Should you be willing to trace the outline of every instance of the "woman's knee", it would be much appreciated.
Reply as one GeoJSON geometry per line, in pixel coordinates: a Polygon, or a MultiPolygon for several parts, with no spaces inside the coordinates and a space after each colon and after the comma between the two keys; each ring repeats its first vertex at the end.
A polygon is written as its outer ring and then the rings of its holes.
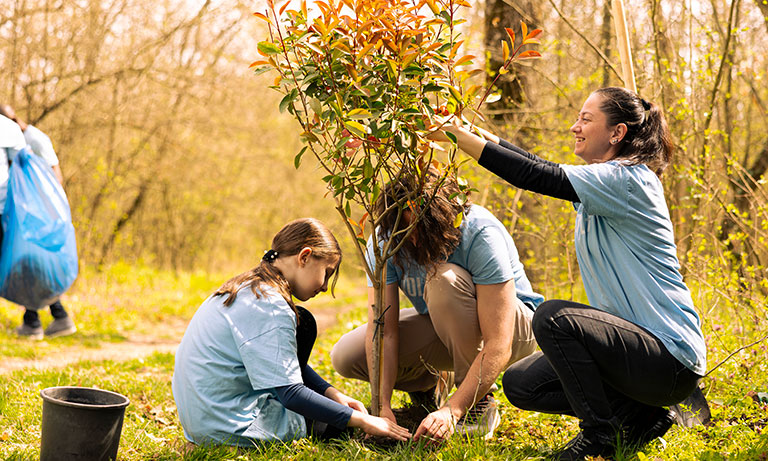
{"type": "Polygon", "coordinates": [[[502,377],[502,389],[506,397],[513,406],[527,410],[528,403],[532,400],[531,392],[521,384],[526,383],[526,372],[525,368],[512,364],[504,373],[502,377]]]}
{"type": "Polygon", "coordinates": [[[551,328],[551,324],[557,313],[567,306],[567,301],[561,300],[547,300],[539,305],[534,312],[532,320],[532,329],[537,340],[547,331],[551,328]]]}

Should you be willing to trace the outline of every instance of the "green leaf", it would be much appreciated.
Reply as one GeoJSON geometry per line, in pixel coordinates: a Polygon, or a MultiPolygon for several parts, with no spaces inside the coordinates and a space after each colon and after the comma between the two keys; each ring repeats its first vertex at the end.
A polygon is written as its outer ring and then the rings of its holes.
{"type": "MultiPolygon", "coordinates": [[[[351,210],[349,202],[347,202],[345,206],[345,213],[347,217],[350,217],[351,215],[351,210]]],[[[350,190],[352,190],[351,188],[350,190]]]]}
{"type": "Polygon", "coordinates": [[[374,170],[372,165],[368,159],[366,159],[364,165],[363,172],[363,176],[366,178],[371,178],[373,175],[374,170]]]}
{"type": "Polygon", "coordinates": [[[359,137],[365,137],[367,133],[366,127],[363,125],[355,121],[344,121],[344,124],[350,132],[359,137]]]}
{"type": "Polygon", "coordinates": [[[438,16],[445,20],[446,24],[450,27],[452,20],[451,16],[449,12],[445,10],[443,10],[436,16],[438,16]]]}
{"type": "Polygon", "coordinates": [[[444,131],[444,134],[449,138],[452,143],[456,144],[457,142],[457,137],[453,133],[446,131],[444,131]]]}
{"type": "Polygon", "coordinates": [[[293,101],[297,98],[298,94],[297,90],[293,89],[287,94],[282,99],[279,104],[279,111],[282,113],[289,109],[292,105],[293,101]]]}
{"type": "Polygon", "coordinates": [[[460,92],[456,88],[452,86],[448,86],[448,89],[452,96],[458,101],[462,101],[462,97],[460,92]]]}
{"type": "Polygon", "coordinates": [[[301,160],[303,155],[307,149],[307,145],[300,150],[300,152],[295,156],[294,161],[294,165],[297,170],[301,164],[301,160]]]}
{"type": "Polygon", "coordinates": [[[260,66],[262,67],[257,67],[253,69],[253,74],[255,75],[259,75],[267,72],[273,69],[273,67],[269,66],[260,66]]]}
{"type": "Polygon", "coordinates": [[[411,65],[404,69],[404,73],[407,75],[412,75],[423,76],[426,74],[424,70],[420,66],[416,65],[411,65]]]}
{"type": "Polygon", "coordinates": [[[282,49],[278,46],[273,43],[267,41],[259,42],[257,46],[259,51],[266,55],[277,54],[281,53],[282,49]]]}
{"type": "Polygon", "coordinates": [[[309,105],[312,110],[319,116],[322,116],[323,110],[322,105],[319,99],[315,98],[311,98],[309,101],[309,105]]]}

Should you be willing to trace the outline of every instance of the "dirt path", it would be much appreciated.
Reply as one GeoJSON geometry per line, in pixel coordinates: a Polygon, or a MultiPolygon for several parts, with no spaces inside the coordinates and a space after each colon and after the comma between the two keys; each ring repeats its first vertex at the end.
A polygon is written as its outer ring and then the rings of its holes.
{"type": "MultiPolygon", "coordinates": [[[[0,375],[24,368],[40,369],[61,368],[76,362],[92,360],[108,360],[123,361],[143,357],[156,352],[175,352],[186,328],[186,322],[179,322],[169,324],[164,324],[162,336],[153,336],[141,334],[129,334],[127,340],[117,343],[102,343],[98,348],[79,346],[74,346],[56,350],[55,352],[31,359],[13,358],[6,358],[0,361],[0,375]]],[[[353,307],[343,310],[329,308],[312,310],[317,322],[319,334],[334,324],[338,316],[353,307]]]]}

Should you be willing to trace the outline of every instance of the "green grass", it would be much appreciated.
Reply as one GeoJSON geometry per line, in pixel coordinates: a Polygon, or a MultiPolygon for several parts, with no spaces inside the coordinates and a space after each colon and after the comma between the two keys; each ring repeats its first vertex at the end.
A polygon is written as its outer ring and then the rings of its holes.
{"type": "MultiPolygon", "coordinates": [[[[46,387],[68,385],[104,388],[121,393],[130,399],[123,427],[119,455],[122,460],[156,459],[223,460],[288,459],[292,460],[409,459],[475,460],[544,459],[577,433],[578,427],[575,418],[522,411],[511,406],[500,394],[502,424],[493,440],[486,442],[456,437],[438,448],[412,443],[379,445],[365,440],[357,433],[351,438],[330,443],[306,440],[282,444],[265,444],[250,450],[239,450],[227,447],[189,447],[183,439],[171,392],[170,382],[173,370],[173,355],[155,354],[148,357],[120,362],[108,361],[82,362],[62,368],[24,369],[0,376],[0,459],[37,459],[39,455],[42,402],[40,391],[46,387]]],[[[165,322],[187,320],[204,298],[229,275],[175,274],[139,267],[118,265],[101,272],[85,270],[76,286],[67,296],[65,303],[76,316],[80,332],[74,336],[36,343],[15,339],[11,330],[20,320],[21,310],[7,303],[0,305],[0,357],[40,357],[65,347],[94,347],[103,341],[118,342],[129,332],[161,329],[165,322]]],[[[768,406],[757,402],[754,393],[768,391],[768,365],[764,362],[766,347],[761,344],[736,355],[703,382],[712,408],[713,422],[712,426],[687,429],[675,426],[663,439],[652,442],[636,454],[625,449],[616,459],[750,460],[766,459],[768,452],[768,406]]],[[[342,380],[333,373],[328,353],[340,335],[364,321],[365,310],[361,307],[341,315],[337,324],[319,336],[311,361],[316,370],[332,383],[347,393],[366,402],[369,397],[367,384],[342,380]]],[[[345,278],[340,279],[336,300],[326,295],[306,304],[311,309],[337,309],[351,305],[363,306],[365,299],[358,281],[345,278]]],[[[710,342],[711,367],[755,333],[730,331],[725,325],[710,342]]],[[[408,398],[396,391],[397,404],[404,405],[408,398]]],[[[709,320],[713,324],[728,325],[714,318],[709,320]]]]}

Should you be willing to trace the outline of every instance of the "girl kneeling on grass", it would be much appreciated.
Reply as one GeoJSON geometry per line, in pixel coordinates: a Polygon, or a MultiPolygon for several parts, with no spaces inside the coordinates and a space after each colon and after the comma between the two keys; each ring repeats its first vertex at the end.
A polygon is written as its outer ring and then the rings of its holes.
{"type": "Polygon", "coordinates": [[[307,218],[293,221],[282,228],[273,239],[272,246],[258,266],[229,280],[202,304],[192,319],[177,351],[172,386],[180,421],[187,439],[197,444],[207,443],[252,446],[255,440],[269,441],[301,438],[311,434],[321,437],[336,437],[346,426],[357,427],[370,434],[404,440],[410,436],[408,431],[386,419],[370,416],[362,403],[347,396],[329,385],[307,363],[316,335],[316,323],[309,311],[293,303],[292,296],[304,302],[327,289],[328,281],[336,272],[341,261],[341,250],[331,231],[318,220],[307,218]]]}

